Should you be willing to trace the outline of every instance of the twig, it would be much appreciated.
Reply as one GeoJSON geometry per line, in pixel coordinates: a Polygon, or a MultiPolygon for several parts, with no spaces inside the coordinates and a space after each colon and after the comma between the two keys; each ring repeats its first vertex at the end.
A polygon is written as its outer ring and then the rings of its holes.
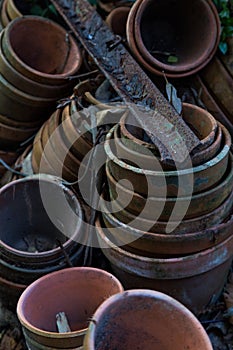
{"type": "Polygon", "coordinates": [[[56,314],[56,322],[59,334],[60,333],[64,333],[71,332],[71,329],[68,322],[65,312],[58,312],[60,313],[56,314]]]}
{"type": "Polygon", "coordinates": [[[71,267],[73,267],[73,264],[72,264],[68,255],[64,248],[64,247],[62,243],[58,238],[57,240],[58,244],[63,253],[68,266],[71,267]]]}

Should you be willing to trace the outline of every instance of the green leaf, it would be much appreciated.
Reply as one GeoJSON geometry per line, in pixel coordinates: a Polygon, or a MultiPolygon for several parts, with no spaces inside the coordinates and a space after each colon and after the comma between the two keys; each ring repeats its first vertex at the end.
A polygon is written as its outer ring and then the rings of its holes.
{"type": "Polygon", "coordinates": [[[170,55],[167,60],[168,63],[177,63],[178,62],[178,58],[176,56],[172,55],[170,55]]]}
{"type": "Polygon", "coordinates": [[[219,48],[223,55],[224,53],[224,56],[227,52],[228,48],[228,46],[226,42],[220,42],[219,47],[219,48]]]}
{"type": "Polygon", "coordinates": [[[30,11],[32,15],[36,15],[41,16],[41,15],[43,12],[43,10],[41,6],[37,4],[35,4],[31,7],[30,11]]]}

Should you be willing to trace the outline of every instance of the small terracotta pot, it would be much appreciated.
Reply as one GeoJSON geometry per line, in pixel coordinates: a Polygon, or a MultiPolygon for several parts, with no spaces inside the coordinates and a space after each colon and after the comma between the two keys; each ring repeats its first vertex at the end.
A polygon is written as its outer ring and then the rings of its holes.
{"type": "MultiPolygon", "coordinates": [[[[218,154],[212,159],[207,162],[192,168],[175,171],[157,171],[141,169],[141,168],[133,166],[121,160],[116,156],[116,152],[113,148],[114,144],[112,138],[115,126],[110,131],[108,134],[104,145],[105,151],[109,161],[108,166],[113,177],[118,181],[122,179],[126,179],[134,186],[134,191],[144,196],[148,196],[148,187],[150,192],[149,195],[155,197],[161,197],[161,193],[166,193],[168,197],[176,197],[179,189],[179,195],[184,197],[190,194],[190,190],[193,186],[193,194],[207,190],[219,182],[225,173],[227,168],[229,152],[231,144],[231,138],[229,133],[226,128],[222,127],[224,135],[224,142],[218,154]],[[179,187],[180,180],[184,185],[179,187]]],[[[129,188],[127,183],[125,187],[129,188]]]]}
{"type": "Polygon", "coordinates": [[[114,34],[119,35],[124,38],[126,38],[126,26],[127,20],[130,10],[130,8],[121,6],[122,7],[117,7],[111,11],[109,15],[107,16],[106,21],[107,24],[110,28],[114,34]]]}
{"type": "Polygon", "coordinates": [[[50,20],[41,17],[33,16],[26,16],[18,18],[11,22],[5,30],[2,40],[2,46],[4,54],[13,67],[28,78],[40,83],[55,85],[67,83],[67,78],[72,75],[76,74],[81,64],[81,53],[74,39],[61,26],[50,20]]]}
{"type": "Polygon", "coordinates": [[[156,74],[165,74],[170,77],[180,77],[190,75],[204,67],[210,61],[217,49],[220,37],[220,23],[217,11],[211,1],[199,1],[191,7],[187,7],[185,0],[175,4],[171,1],[164,3],[138,0],[131,10],[128,18],[127,27],[127,39],[130,47],[135,55],[141,62],[146,63],[146,68],[156,74]],[[167,57],[172,56],[177,57],[177,62],[169,63],[167,57]],[[197,27],[193,27],[190,23],[197,25],[197,27]],[[208,35],[203,37],[207,31],[208,35]],[[202,38],[200,45],[200,34],[202,38]],[[166,10],[169,6],[169,12],[166,10]],[[156,51],[152,53],[149,51],[156,51]]]}
{"type": "Polygon", "coordinates": [[[207,305],[209,306],[217,300],[221,293],[227,278],[228,273],[231,266],[233,255],[233,235],[222,242],[211,248],[198,253],[179,258],[159,259],[145,257],[130,253],[123,249],[118,247],[106,236],[100,227],[98,230],[98,238],[100,242],[100,246],[104,254],[110,262],[115,275],[119,278],[123,285],[126,289],[135,288],[148,288],[166,293],[180,301],[193,312],[197,314],[203,311],[207,305]]]}
{"type": "Polygon", "coordinates": [[[169,349],[178,350],[182,349],[199,350],[213,350],[212,346],[208,336],[198,319],[183,305],[176,300],[163,293],[146,289],[142,290],[131,290],[112,296],[107,300],[98,308],[93,317],[93,322],[90,323],[84,343],[84,350],[121,350],[123,345],[125,350],[130,350],[139,348],[148,350],[161,349],[169,349]]]}
{"type": "Polygon", "coordinates": [[[29,348],[35,350],[44,349],[73,349],[82,346],[89,322],[95,311],[104,300],[115,294],[123,291],[121,284],[115,277],[106,271],[93,268],[83,267],[65,269],[49,274],[39,279],[26,288],[19,300],[17,307],[17,314],[22,326],[27,344],[29,348]],[[65,312],[67,318],[72,332],[62,333],[58,333],[56,326],[56,314],[62,311],[65,312]]]}
{"type": "Polygon", "coordinates": [[[41,84],[28,78],[19,72],[9,63],[4,54],[2,50],[2,38],[4,34],[4,29],[0,35],[0,69],[1,73],[7,81],[24,92],[31,95],[39,97],[48,98],[52,98],[56,100],[60,98],[68,96],[72,91],[72,86],[73,84],[68,81],[65,84],[56,86],[56,85],[41,84]]]}

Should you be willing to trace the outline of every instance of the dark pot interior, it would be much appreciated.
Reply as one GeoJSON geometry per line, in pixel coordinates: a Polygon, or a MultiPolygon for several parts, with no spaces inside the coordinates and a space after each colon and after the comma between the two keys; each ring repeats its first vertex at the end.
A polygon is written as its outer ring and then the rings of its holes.
{"type": "MultiPolygon", "coordinates": [[[[10,247],[20,251],[33,252],[39,252],[51,250],[58,246],[58,241],[63,243],[72,235],[76,232],[77,226],[77,216],[70,216],[69,208],[63,204],[64,200],[63,195],[63,190],[56,184],[48,182],[39,183],[38,181],[30,181],[26,182],[19,182],[7,187],[0,195],[0,218],[1,226],[0,233],[2,242],[10,247]],[[47,197],[47,206],[51,208],[51,212],[56,221],[57,227],[52,223],[43,203],[40,192],[40,185],[46,191],[47,197]],[[67,238],[60,230],[60,229],[67,234],[67,238]]],[[[73,204],[70,194],[67,197],[73,210],[75,210],[75,201],[73,204]]]]}
{"type": "Polygon", "coordinates": [[[180,66],[184,64],[188,64],[199,59],[210,45],[212,33],[213,19],[212,17],[212,21],[208,15],[207,4],[203,1],[197,1],[189,2],[185,0],[175,1],[177,0],[158,0],[154,1],[150,0],[142,16],[141,24],[140,28],[143,42],[148,51],[157,59],[157,60],[169,65],[168,58],[170,55],[175,56],[177,59],[176,65],[180,66]]]}

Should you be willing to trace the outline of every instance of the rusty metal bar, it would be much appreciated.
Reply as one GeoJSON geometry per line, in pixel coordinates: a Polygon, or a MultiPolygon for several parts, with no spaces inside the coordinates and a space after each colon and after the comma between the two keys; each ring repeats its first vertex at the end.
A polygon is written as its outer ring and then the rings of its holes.
{"type": "Polygon", "coordinates": [[[118,94],[134,113],[137,120],[158,147],[160,152],[162,161],[169,163],[175,161],[182,163],[190,152],[200,144],[200,141],[161,93],[122,44],[120,38],[112,33],[95,9],[87,0],[51,0],[59,13],[63,18],[73,32],[104,74],[118,94]]]}

